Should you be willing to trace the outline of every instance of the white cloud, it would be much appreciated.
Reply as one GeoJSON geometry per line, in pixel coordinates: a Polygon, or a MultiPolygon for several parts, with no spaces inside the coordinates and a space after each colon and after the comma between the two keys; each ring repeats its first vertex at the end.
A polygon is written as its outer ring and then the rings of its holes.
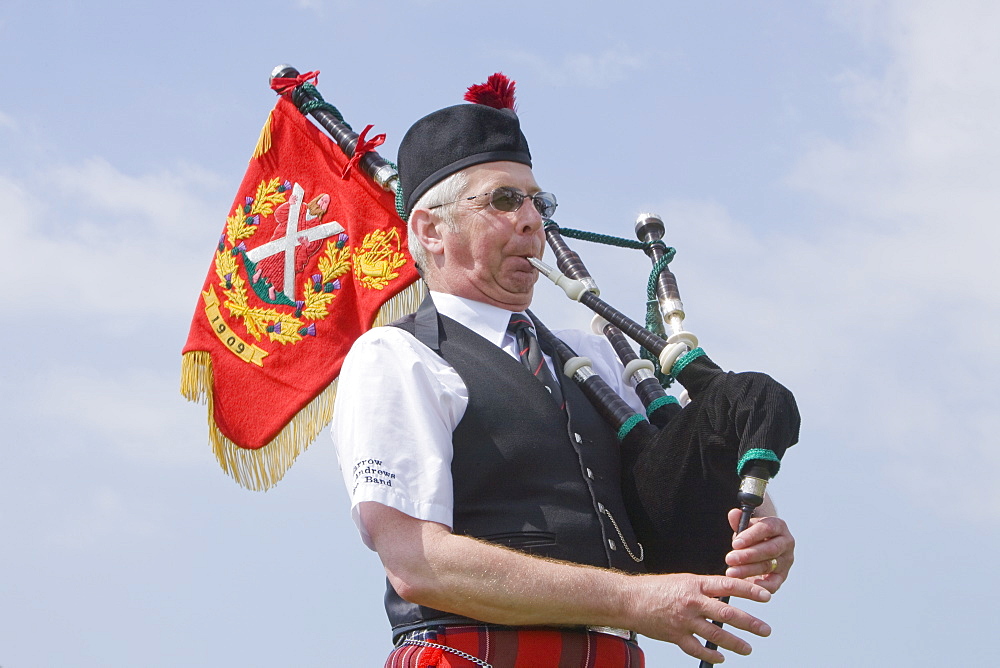
{"type": "Polygon", "coordinates": [[[571,54],[565,57],[562,64],[562,68],[571,82],[589,83],[595,86],[606,85],[626,78],[634,71],[642,70],[647,64],[646,56],[633,53],[623,48],[612,48],[595,55],[587,54],[571,54]]]}
{"type": "Polygon", "coordinates": [[[965,311],[971,331],[949,332],[949,339],[974,333],[984,318],[996,322],[998,302],[995,281],[991,281],[994,249],[1000,241],[1000,194],[994,186],[1000,179],[1000,130],[994,120],[1000,112],[1000,84],[990,66],[1000,58],[1000,45],[995,38],[1000,12],[993,3],[967,2],[960,6],[922,2],[891,4],[894,29],[887,30],[895,58],[885,74],[877,79],[854,74],[844,80],[846,100],[872,121],[864,133],[849,142],[826,140],[807,153],[789,180],[793,186],[815,193],[840,209],[846,221],[842,241],[853,241],[853,250],[881,280],[909,291],[909,300],[920,300],[929,324],[947,332],[949,324],[939,320],[962,304],[971,307],[965,311]]]}
{"type": "Polygon", "coordinates": [[[0,201],[5,202],[5,242],[10,251],[0,267],[0,283],[8,288],[0,293],[0,303],[24,315],[51,313],[56,306],[61,314],[85,314],[94,318],[105,316],[182,318],[193,306],[211,257],[212,245],[224,223],[227,205],[217,195],[223,185],[217,177],[197,168],[183,165],[169,171],[143,176],[125,175],[104,160],[94,159],[79,165],[62,165],[22,179],[0,176],[0,201]]]}
{"type": "Polygon", "coordinates": [[[360,6],[357,0],[296,0],[296,6],[301,9],[313,12],[319,18],[325,18],[328,10],[346,10],[356,8],[360,6]]]}
{"type": "Polygon", "coordinates": [[[788,183],[827,202],[827,218],[843,221],[816,237],[817,245],[800,249],[784,243],[775,255],[776,269],[807,261],[813,273],[796,274],[798,296],[792,302],[815,341],[849,363],[858,398],[824,393],[843,419],[856,419],[868,445],[896,452],[897,480],[916,494],[942,501],[943,511],[976,509],[996,520],[999,496],[989,478],[1000,463],[1000,455],[993,445],[1000,422],[987,397],[996,397],[1000,359],[995,332],[1000,323],[995,254],[1000,241],[1000,194],[994,185],[1000,180],[1000,83],[992,70],[1000,55],[996,34],[1000,11],[994,3],[894,2],[874,14],[864,4],[852,5],[854,25],[871,27],[872,22],[885,21],[875,32],[887,36],[892,59],[882,74],[848,72],[840,79],[845,101],[865,124],[855,137],[819,139],[791,173],[788,183]],[[829,307],[840,314],[834,330],[815,327],[829,307]]]}
{"type": "Polygon", "coordinates": [[[22,384],[21,395],[15,400],[23,405],[23,411],[35,416],[36,423],[64,425],[81,438],[61,443],[58,458],[78,448],[100,448],[112,455],[159,465],[206,464],[211,457],[206,420],[191,419],[193,415],[205,415],[206,408],[185,402],[178,391],[180,359],[178,354],[176,365],[161,365],[156,371],[128,368],[110,361],[101,370],[79,366],[69,366],[64,362],[39,370],[22,384]]]}
{"type": "Polygon", "coordinates": [[[603,87],[626,79],[635,72],[643,70],[648,66],[652,56],[647,53],[641,53],[625,47],[619,46],[606,49],[598,53],[577,53],[567,54],[557,61],[545,58],[534,53],[517,52],[506,55],[514,63],[520,63],[535,70],[549,85],[565,87],[603,87]]]}
{"type": "Polygon", "coordinates": [[[140,513],[117,492],[108,486],[102,486],[92,491],[89,497],[66,509],[56,522],[46,531],[47,542],[56,547],[74,550],[113,549],[134,539],[148,539],[156,533],[155,525],[140,513]]]}
{"type": "Polygon", "coordinates": [[[103,159],[96,158],[74,166],[63,165],[51,169],[43,178],[60,196],[73,203],[73,208],[68,211],[88,219],[100,215],[99,224],[115,223],[115,227],[130,226],[142,223],[152,227],[157,236],[180,236],[197,229],[196,220],[207,214],[218,215],[217,212],[206,210],[203,198],[206,190],[213,190],[220,185],[220,178],[193,165],[180,165],[171,171],[165,170],[155,174],[136,176],[124,174],[103,159]]]}

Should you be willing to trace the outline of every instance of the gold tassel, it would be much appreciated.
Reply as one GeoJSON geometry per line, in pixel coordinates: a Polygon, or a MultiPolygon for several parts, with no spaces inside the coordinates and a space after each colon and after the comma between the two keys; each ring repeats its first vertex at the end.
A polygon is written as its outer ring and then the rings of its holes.
{"type": "Polygon", "coordinates": [[[272,109],[262,129],[251,159],[256,159],[260,157],[270,150],[272,141],[271,132],[271,128],[273,113],[272,109]]]}
{"type": "Polygon", "coordinates": [[[212,382],[211,369],[211,358],[209,353],[205,351],[193,351],[184,354],[182,358],[181,385],[181,393],[189,401],[199,403],[205,403],[207,397],[211,395],[212,382]]]}
{"type": "MultiPolygon", "coordinates": [[[[191,351],[182,356],[181,393],[190,401],[208,404],[209,439],[221,468],[242,486],[255,491],[265,491],[278,483],[300,454],[305,451],[326,425],[332,420],[337,386],[336,380],[294,416],[271,442],[258,449],[241,448],[220,432],[214,419],[213,382],[210,353],[203,351],[191,351]]],[[[386,302],[379,310],[373,326],[383,326],[417,310],[426,292],[423,281],[417,281],[386,302]]]]}
{"type": "Polygon", "coordinates": [[[209,403],[210,438],[216,457],[224,471],[244,487],[256,491],[265,491],[278,483],[300,454],[304,452],[332,418],[337,382],[335,381],[295,415],[271,442],[258,449],[241,448],[223,435],[215,425],[212,404],[209,403]]]}
{"type": "Polygon", "coordinates": [[[426,287],[423,280],[418,280],[387,301],[380,309],[371,327],[384,326],[416,311],[426,294],[426,287]]]}

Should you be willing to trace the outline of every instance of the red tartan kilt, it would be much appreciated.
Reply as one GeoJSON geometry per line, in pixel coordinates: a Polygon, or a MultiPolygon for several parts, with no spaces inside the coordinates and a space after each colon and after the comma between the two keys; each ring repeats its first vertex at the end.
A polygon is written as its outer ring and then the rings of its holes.
{"type": "MultiPolygon", "coordinates": [[[[509,629],[486,626],[451,626],[423,633],[417,636],[437,645],[443,645],[478,658],[494,668],[644,668],[644,655],[636,643],[610,634],[579,630],[537,629],[509,629]]],[[[404,644],[392,651],[385,664],[385,668],[476,668],[483,665],[439,648],[404,644]]]]}

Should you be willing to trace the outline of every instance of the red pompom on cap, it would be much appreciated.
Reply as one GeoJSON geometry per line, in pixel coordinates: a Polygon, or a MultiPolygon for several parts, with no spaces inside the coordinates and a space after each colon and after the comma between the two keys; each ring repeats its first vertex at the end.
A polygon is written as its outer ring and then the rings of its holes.
{"type": "Polygon", "coordinates": [[[515,95],[515,82],[502,73],[498,72],[488,77],[487,83],[471,85],[463,98],[469,102],[486,105],[496,109],[509,109],[516,112],[515,95]]]}

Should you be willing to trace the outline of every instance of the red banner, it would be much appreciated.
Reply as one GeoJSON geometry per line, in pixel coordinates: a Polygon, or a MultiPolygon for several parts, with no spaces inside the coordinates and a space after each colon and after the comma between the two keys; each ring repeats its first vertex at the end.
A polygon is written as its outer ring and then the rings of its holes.
{"type": "Polygon", "coordinates": [[[190,399],[208,401],[210,436],[222,466],[244,486],[262,490],[274,484],[331,418],[336,376],[353,341],[377,321],[387,322],[417,308],[416,270],[407,250],[405,226],[397,214],[393,195],[381,189],[357,168],[344,176],[349,158],[286,98],[281,97],[268,119],[220,237],[183,351],[182,392],[190,399]]]}

